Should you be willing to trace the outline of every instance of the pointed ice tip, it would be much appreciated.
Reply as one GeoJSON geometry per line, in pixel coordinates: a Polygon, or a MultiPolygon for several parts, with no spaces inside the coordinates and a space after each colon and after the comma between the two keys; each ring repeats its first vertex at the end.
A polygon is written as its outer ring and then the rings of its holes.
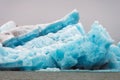
{"type": "Polygon", "coordinates": [[[81,22],[79,22],[78,25],[83,26],[81,22]]]}
{"type": "Polygon", "coordinates": [[[99,21],[95,20],[97,21],[94,21],[91,27],[92,28],[94,29],[95,28],[99,26],[99,21]]]}
{"type": "Polygon", "coordinates": [[[103,27],[104,26],[100,24],[99,27],[103,27]]]}
{"type": "Polygon", "coordinates": [[[11,23],[15,23],[15,22],[11,20],[11,21],[6,22],[9,23],[7,22],[11,23]]]}
{"type": "Polygon", "coordinates": [[[71,12],[77,12],[78,14],[78,11],[79,10],[75,9],[71,12]]]}
{"type": "MultiPolygon", "coordinates": [[[[11,20],[11,21],[6,22],[5,24],[11,24],[16,25],[16,23],[15,22],[11,20]]],[[[3,23],[3,25],[4,25],[4,24],[3,23]]]]}
{"type": "Polygon", "coordinates": [[[94,21],[95,24],[99,24],[99,21],[95,20],[97,21],[94,21]]]}
{"type": "Polygon", "coordinates": [[[11,20],[12,21],[9,21],[2,25],[1,27],[6,27],[7,25],[11,25],[16,26],[16,23],[15,22],[11,20]]]}

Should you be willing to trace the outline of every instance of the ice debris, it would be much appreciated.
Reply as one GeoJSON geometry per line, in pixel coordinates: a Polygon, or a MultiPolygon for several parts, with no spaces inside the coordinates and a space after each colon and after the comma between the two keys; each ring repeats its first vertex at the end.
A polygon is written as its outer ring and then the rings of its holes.
{"type": "Polygon", "coordinates": [[[49,70],[54,69],[59,71],[60,70],[69,70],[73,69],[86,70],[95,70],[99,69],[99,70],[103,69],[108,70],[120,70],[120,41],[117,46],[113,44],[114,41],[106,30],[98,21],[95,21],[91,27],[91,29],[87,34],[85,31],[81,23],[78,23],[79,19],[79,15],[77,11],[74,11],[68,15],[64,18],[60,20],[53,23],[48,24],[43,27],[37,27],[30,32],[13,38],[2,43],[2,45],[0,42],[0,70],[26,70],[24,71],[31,70],[35,70],[39,71],[44,70],[49,70]]]}

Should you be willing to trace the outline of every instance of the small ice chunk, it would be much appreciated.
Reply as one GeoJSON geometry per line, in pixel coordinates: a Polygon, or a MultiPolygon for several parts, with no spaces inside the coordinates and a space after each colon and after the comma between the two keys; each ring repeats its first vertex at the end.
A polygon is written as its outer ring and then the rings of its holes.
{"type": "Polygon", "coordinates": [[[48,69],[44,69],[36,70],[37,71],[53,71],[51,72],[55,71],[53,72],[60,71],[60,69],[58,68],[46,68],[48,69]]]}

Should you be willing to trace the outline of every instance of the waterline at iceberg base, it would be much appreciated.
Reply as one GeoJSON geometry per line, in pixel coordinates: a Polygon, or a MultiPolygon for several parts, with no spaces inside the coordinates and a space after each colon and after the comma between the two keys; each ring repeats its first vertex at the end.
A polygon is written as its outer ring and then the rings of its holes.
{"type": "Polygon", "coordinates": [[[117,45],[114,44],[114,41],[104,27],[97,21],[96,21],[92,24],[91,29],[89,32],[85,32],[84,28],[80,22],[79,21],[80,16],[77,10],[73,10],[73,11],[63,18],[57,21],[51,23],[45,24],[39,24],[35,26],[25,26],[21,28],[22,27],[16,27],[16,24],[12,21],[7,23],[0,27],[0,36],[4,35],[4,37],[0,37],[0,70],[9,70],[30,71],[47,71],[45,70],[50,71],[69,70],[86,70],[84,71],[91,70],[95,70],[100,71],[104,70],[109,71],[119,71],[120,69],[120,43],[117,45]],[[8,35],[9,32],[9,37],[8,35]]]}

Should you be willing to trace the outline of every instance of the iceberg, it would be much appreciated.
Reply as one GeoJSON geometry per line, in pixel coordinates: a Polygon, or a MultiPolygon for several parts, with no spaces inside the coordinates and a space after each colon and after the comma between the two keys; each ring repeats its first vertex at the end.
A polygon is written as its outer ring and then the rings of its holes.
{"type": "MultiPolygon", "coordinates": [[[[107,58],[108,52],[108,48],[112,43],[113,41],[109,35],[106,31],[102,26],[95,22],[92,27],[91,31],[90,31],[86,34],[82,35],[83,29],[77,28],[79,32],[79,35],[76,30],[77,35],[76,36],[74,35],[71,39],[66,42],[59,41],[53,44],[49,45],[39,48],[40,47],[35,47],[30,49],[24,47],[23,49],[25,50],[15,49],[14,49],[6,47],[1,47],[2,51],[8,51],[1,54],[5,53],[6,57],[2,57],[1,59],[1,63],[2,63],[0,66],[2,69],[8,68],[7,69],[15,68],[19,68],[21,70],[36,70],[50,68],[69,69],[104,69],[103,65],[107,64],[105,63],[110,63],[111,58],[107,58]],[[104,34],[106,35],[103,35],[104,34]]],[[[66,29],[71,30],[69,29],[74,28],[74,26],[72,27],[69,26],[61,30],[54,34],[54,35],[57,34],[57,35],[63,32],[63,34],[65,34],[64,31],[66,29]]],[[[44,36],[50,36],[48,35],[50,34],[46,35],[44,36]]],[[[76,23],[77,27],[79,26],[76,23]]],[[[63,37],[66,35],[62,35],[63,37]]],[[[37,39],[36,37],[35,41],[37,39]]],[[[73,32],[72,30],[71,32],[73,32]]],[[[41,37],[43,37],[42,35],[41,37]]]]}
{"type": "MultiPolygon", "coordinates": [[[[120,42],[116,45],[115,46],[114,41],[109,34],[105,28],[97,21],[96,21],[92,24],[91,29],[89,32],[85,32],[85,31],[81,23],[79,23],[79,14],[77,11],[73,11],[65,17],[58,21],[52,23],[46,24],[35,25],[34,29],[32,25],[30,28],[27,26],[24,28],[23,26],[23,30],[18,31],[14,31],[19,29],[17,28],[12,29],[7,31],[3,33],[9,32],[14,35],[12,39],[5,40],[4,39],[2,43],[0,43],[0,70],[8,70],[37,71],[42,71],[51,70],[55,71],[66,70],[120,70],[120,42]],[[27,30],[28,27],[28,32],[27,30]]],[[[1,35],[3,34],[2,32],[1,35]]]]}

